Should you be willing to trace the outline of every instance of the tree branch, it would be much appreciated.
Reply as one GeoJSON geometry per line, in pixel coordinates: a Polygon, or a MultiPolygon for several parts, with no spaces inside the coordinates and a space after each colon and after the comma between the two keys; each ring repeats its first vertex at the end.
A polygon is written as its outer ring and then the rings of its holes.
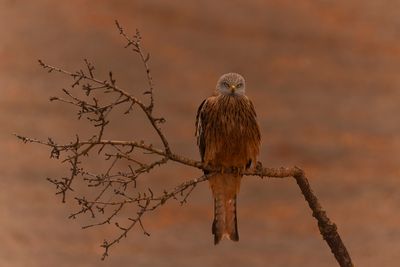
{"type": "MultiPolygon", "coordinates": [[[[73,219],[87,214],[95,221],[81,228],[85,229],[95,227],[100,227],[107,224],[114,224],[118,233],[112,241],[105,240],[101,246],[105,249],[102,258],[108,257],[110,248],[121,241],[138,224],[143,233],[148,236],[142,221],[143,216],[161,207],[168,201],[173,200],[177,201],[182,205],[186,203],[191,193],[198,184],[208,180],[210,176],[203,175],[198,178],[188,180],[171,189],[156,193],[150,188],[144,191],[137,190],[137,185],[141,176],[171,161],[202,170],[207,170],[213,173],[239,171],[232,169],[212,169],[200,162],[172,152],[167,139],[159,125],[165,122],[164,118],[154,116],[154,86],[149,64],[150,55],[144,52],[141,46],[142,38],[138,30],[131,39],[116,20],[116,25],[120,33],[128,43],[125,47],[131,47],[133,52],[137,53],[144,67],[149,88],[143,94],[150,97],[148,104],[117,86],[111,70],[106,80],[97,78],[94,66],[87,59],[83,60],[86,68],[73,72],[49,65],[39,60],[40,65],[49,72],[57,72],[72,78],[71,88],[62,90],[65,98],[53,97],[49,100],[73,106],[77,111],[77,119],[86,118],[91,125],[96,129],[91,138],[82,141],[78,134],[69,144],[59,144],[49,137],[46,141],[14,134],[25,143],[35,143],[48,147],[50,151],[50,158],[54,158],[70,165],[68,176],[59,178],[47,178],[51,183],[55,185],[57,194],[62,195],[62,202],[68,201],[68,194],[73,194],[79,208],[69,216],[73,219]],[[109,115],[114,111],[115,107],[124,107],[123,115],[129,115],[133,110],[135,104],[143,113],[163,144],[163,148],[158,148],[142,140],[129,141],[125,140],[109,140],[103,139],[109,123],[109,115]],[[95,153],[104,157],[104,161],[109,163],[106,171],[97,173],[88,170],[85,164],[85,159],[95,153]],[[90,198],[74,190],[74,182],[80,178],[90,189],[92,193],[90,198]],[[129,206],[129,210],[136,207],[136,216],[131,217],[124,221],[121,215],[129,206]],[[105,100],[99,101],[98,93],[107,93],[111,96],[105,100]],[[143,154],[150,154],[151,159],[145,161],[139,156],[143,154]],[[73,90],[81,90],[86,97],[79,97],[73,90]],[[126,166],[122,169],[116,169],[116,166],[126,166]]],[[[318,223],[319,231],[330,248],[340,266],[347,267],[353,266],[350,256],[338,233],[336,225],[329,219],[312,190],[303,171],[299,167],[285,168],[265,168],[259,162],[254,169],[245,170],[242,174],[248,176],[279,178],[294,177],[314,216],[318,223]]]]}

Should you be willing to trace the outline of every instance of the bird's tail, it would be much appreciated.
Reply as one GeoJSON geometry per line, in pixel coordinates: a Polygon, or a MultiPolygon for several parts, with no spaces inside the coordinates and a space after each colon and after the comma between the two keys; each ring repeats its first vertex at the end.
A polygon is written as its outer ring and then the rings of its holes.
{"type": "Polygon", "coordinates": [[[233,241],[238,241],[239,237],[237,224],[236,207],[236,195],[238,191],[240,183],[240,177],[229,175],[222,175],[218,177],[214,177],[219,180],[214,179],[210,181],[213,192],[214,198],[214,219],[212,227],[212,232],[214,236],[214,244],[218,244],[223,237],[227,237],[229,239],[233,241]]]}
{"type": "Polygon", "coordinates": [[[218,244],[223,237],[227,237],[229,239],[234,241],[238,241],[239,239],[237,224],[236,207],[236,196],[230,199],[226,199],[221,195],[217,195],[214,200],[214,219],[212,227],[212,232],[214,235],[214,244],[218,244]]]}

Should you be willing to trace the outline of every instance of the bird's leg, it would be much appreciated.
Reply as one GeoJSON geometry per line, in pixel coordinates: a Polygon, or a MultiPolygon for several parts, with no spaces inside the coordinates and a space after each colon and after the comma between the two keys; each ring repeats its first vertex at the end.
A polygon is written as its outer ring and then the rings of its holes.
{"type": "MultiPolygon", "coordinates": [[[[262,170],[263,170],[263,166],[261,162],[259,161],[257,161],[256,165],[254,167],[255,170],[261,173],[263,173],[262,170]]],[[[261,178],[263,178],[263,175],[261,175],[261,178]]]]}
{"type": "Polygon", "coordinates": [[[241,166],[237,168],[237,174],[238,176],[242,176],[242,175],[245,170],[245,166],[241,166]]]}
{"type": "Polygon", "coordinates": [[[230,172],[236,176],[238,176],[243,172],[243,168],[241,167],[233,166],[230,168],[230,172]]]}
{"type": "Polygon", "coordinates": [[[222,166],[221,169],[221,174],[224,174],[225,172],[225,167],[222,166]]]}

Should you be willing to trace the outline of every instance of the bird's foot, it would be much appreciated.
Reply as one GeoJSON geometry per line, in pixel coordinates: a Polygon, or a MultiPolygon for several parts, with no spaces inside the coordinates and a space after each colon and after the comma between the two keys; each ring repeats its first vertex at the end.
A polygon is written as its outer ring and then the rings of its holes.
{"type": "Polygon", "coordinates": [[[263,166],[261,162],[259,161],[258,160],[255,166],[255,170],[260,171],[263,169],[263,166]]]}

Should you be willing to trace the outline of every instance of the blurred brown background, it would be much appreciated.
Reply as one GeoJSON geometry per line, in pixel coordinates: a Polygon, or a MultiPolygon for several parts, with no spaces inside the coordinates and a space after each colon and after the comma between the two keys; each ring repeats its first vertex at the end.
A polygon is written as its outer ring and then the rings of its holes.
{"type": "MultiPolygon", "coordinates": [[[[164,129],[175,152],[198,159],[194,135],[194,120],[197,107],[212,92],[218,77],[223,73],[233,71],[241,73],[247,80],[248,95],[253,99],[258,115],[263,137],[261,161],[272,167],[298,165],[306,170],[312,186],[329,215],[335,222],[357,266],[397,266],[400,262],[399,170],[400,150],[399,125],[400,75],[400,2],[391,0],[311,1],[171,1],[25,1],[0,0],[0,126],[0,266],[313,266],[338,266],[320,235],[315,222],[295,183],[291,180],[264,180],[249,178],[244,180],[238,206],[240,243],[226,242],[214,247],[211,234],[212,202],[207,184],[198,186],[185,207],[171,203],[146,218],[144,222],[152,236],[146,239],[140,231],[134,231],[111,251],[111,256],[104,262],[100,261],[101,250],[99,245],[113,228],[79,230],[84,221],[66,219],[74,207],[70,203],[62,204],[45,178],[66,174],[68,170],[57,162],[48,159],[49,153],[45,148],[35,145],[23,145],[11,134],[15,132],[43,139],[52,135],[58,140],[72,139],[78,126],[69,107],[49,103],[47,99],[71,83],[66,78],[56,74],[48,74],[38,67],[37,59],[72,70],[81,67],[83,57],[95,63],[101,75],[112,69],[120,85],[135,94],[140,94],[146,81],[137,56],[123,48],[124,42],[115,28],[114,19],[118,19],[131,34],[139,27],[144,38],[144,47],[151,52],[151,66],[156,85],[156,111],[168,119],[164,129]]],[[[198,176],[200,172],[173,164],[147,177],[151,183],[170,188],[181,181],[198,176]]],[[[147,132],[132,124],[115,124],[107,134],[109,138],[140,136],[146,137],[147,132]]]]}

